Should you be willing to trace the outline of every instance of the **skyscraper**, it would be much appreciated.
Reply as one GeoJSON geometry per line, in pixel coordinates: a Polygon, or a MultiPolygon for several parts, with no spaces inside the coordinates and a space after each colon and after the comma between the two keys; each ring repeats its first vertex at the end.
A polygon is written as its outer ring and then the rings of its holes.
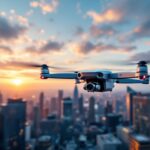
{"type": "Polygon", "coordinates": [[[90,97],[89,101],[89,105],[88,118],[88,122],[89,124],[95,122],[95,98],[94,97],[90,97]]]}
{"type": "Polygon", "coordinates": [[[65,98],[63,100],[63,116],[64,120],[72,121],[73,117],[73,110],[72,99],[69,97],[65,98]]]}
{"type": "Polygon", "coordinates": [[[79,99],[79,110],[80,116],[84,117],[84,99],[82,93],[79,99]]]}
{"type": "Polygon", "coordinates": [[[132,150],[150,150],[150,138],[147,137],[143,135],[138,135],[134,134],[130,136],[130,145],[129,149],[132,150]]]}
{"type": "Polygon", "coordinates": [[[2,148],[2,150],[8,150],[6,149],[17,150],[25,150],[25,130],[26,112],[26,102],[25,102],[21,99],[8,99],[8,104],[4,106],[1,106],[0,113],[0,121],[0,139],[1,137],[0,144],[0,148],[2,148]]]}
{"type": "Polygon", "coordinates": [[[50,112],[51,114],[55,114],[58,115],[58,108],[57,110],[58,107],[57,102],[57,98],[56,97],[52,97],[50,101],[50,112]]]}
{"type": "Polygon", "coordinates": [[[74,109],[78,109],[79,102],[78,104],[79,98],[79,94],[77,85],[75,85],[73,95],[73,103],[74,107],[73,105],[74,109]]]}
{"type": "Polygon", "coordinates": [[[131,126],[133,122],[133,96],[137,94],[134,90],[129,87],[127,87],[126,101],[127,116],[127,122],[128,120],[131,126]]]}
{"type": "Polygon", "coordinates": [[[3,102],[3,96],[1,92],[0,93],[0,106],[3,102]]]}
{"type": "Polygon", "coordinates": [[[105,109],[105,113],[106,115],[113,112],[113,108],[112,103],[111,103],[108,101],[107,101],[105,109]]]}
{"type": "Polygon", "coordinates": [[[133,126],[136,132],[136,133],[141,134],[147,136],[149,136],[150,138],[150,93],[149,95],[145,94],[140,94],[142,95],[137,95],[133,97],[133,126]]]}
{"type": "Polygon", "coordinates": [[[44,117],[44,94],[45,93],[41,92],[39,97],[39,101],[40,111],[41,119],[45,118],[44,117]]]}
{"type": "Polygon", "coordinates": [[[59,90],[58,93],[58,115],[60,119],[62,115],[62,106],[63,94],[63,90],[59,90]]]}
{"type": "Polygon", "coordinates": [[[33,135],[35,138],[39,138],[38,137],[40,134],[40,119],[41,115],[40,117],[41,113],[40,115],[40,110],[39,106],[34,106],[33,111],[33,131],[32,129],[33,133],[33,135]]]}

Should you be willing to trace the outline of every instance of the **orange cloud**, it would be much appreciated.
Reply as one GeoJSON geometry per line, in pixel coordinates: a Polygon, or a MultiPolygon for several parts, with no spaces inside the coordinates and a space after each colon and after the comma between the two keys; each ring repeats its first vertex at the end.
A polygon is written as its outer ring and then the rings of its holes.
{"type": "Polygon", "coordinates": [[[97,24],[105,22],[116,22],[120,20],[122,16],[121,13],[120,13],[117,11],[113,9],[109,9],[109,10],[104,11],[106,12],[101,13],[97,13],[94,11],[90,11],[86,14],[93,19],[94,24],[97,24]]]}
{"type": "Polygon", "coordinates": [[[42,1],[37,2],[39,1],[34,1],[30,3],[31,7],[35,8],[39,7],[42,11],[44,14],[49,13],[51,13],[55,11],[59,4],[59,0],[50,0],[52,1],[44,0],[40,0],[42,1]]]}

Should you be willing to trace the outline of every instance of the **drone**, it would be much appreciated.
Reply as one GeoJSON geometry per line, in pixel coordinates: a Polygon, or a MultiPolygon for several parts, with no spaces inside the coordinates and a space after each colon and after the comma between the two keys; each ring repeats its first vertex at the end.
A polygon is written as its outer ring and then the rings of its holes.
{"type": "Polygon", "coordinates": [[[61,69],[58,67],[48,66],[47,64],[39,65],[40,64],[28,63],[22,63],[21,65],[32,67],[41,67],[41,71],[40,78],[43,79],[53,78],[56,79],[74,79],[76,82],[76,84],[84,83],[83,89],[89,92],[101,92],[112,91],[115,86],[115,83],[120,84],[149,84],[149,79],[150,75],[148,73],[148,68],[147,64],[149,64],[150,62],[150,61],[140,61],[135,63],[133,63],[137,65],[136,72],[123,72],[113,73],[112,71],[106,70],[87,71],[79,71],[60,73],[50,73],[49,68],[57,69],[61,69]]]}

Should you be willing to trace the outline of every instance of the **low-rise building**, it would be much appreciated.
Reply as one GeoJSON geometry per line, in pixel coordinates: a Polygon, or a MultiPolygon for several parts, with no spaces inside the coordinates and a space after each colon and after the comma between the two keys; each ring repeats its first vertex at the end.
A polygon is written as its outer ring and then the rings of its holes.
{"type": "Polygon", "coordinates": [[[97,146],[99,150],[123,150],[121,149],[122,143],[118,138],[111,134],[105,134],[103,135],[98,135],[97,138],[97,146]]]}

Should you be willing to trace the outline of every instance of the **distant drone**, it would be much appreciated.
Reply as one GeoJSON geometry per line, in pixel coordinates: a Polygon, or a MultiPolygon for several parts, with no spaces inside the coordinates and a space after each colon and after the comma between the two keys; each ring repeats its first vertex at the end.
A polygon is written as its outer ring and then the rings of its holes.
{"type": "Polygon", "coordinates": [[[112,91],[112,90],[114,87],[114,83],[123,84],[129,84],[127,83],[134,84],[138,84],[136,83],[145,84],[149,84],[149,79],[150,75],[148,75],[148,69],[147,64],[150,63],[150,61],[140,61],[137,63],[137,67],[136,72],[128,72],[114,73],[110,71],[106,70],[87,71],[80,71],[61,73],[51,73],[49,72],[49,68],[60,69],[62,68],[57,67],[49,66],[45,64],[41,65],[33,63],[19,63],[22,65],[30,67],[41,67],[41,79],[55,78],[58,79],[75,79],[77,84],[81,83],[85,83],[83,89],[89,92],[99,92],[112,91]]]}

